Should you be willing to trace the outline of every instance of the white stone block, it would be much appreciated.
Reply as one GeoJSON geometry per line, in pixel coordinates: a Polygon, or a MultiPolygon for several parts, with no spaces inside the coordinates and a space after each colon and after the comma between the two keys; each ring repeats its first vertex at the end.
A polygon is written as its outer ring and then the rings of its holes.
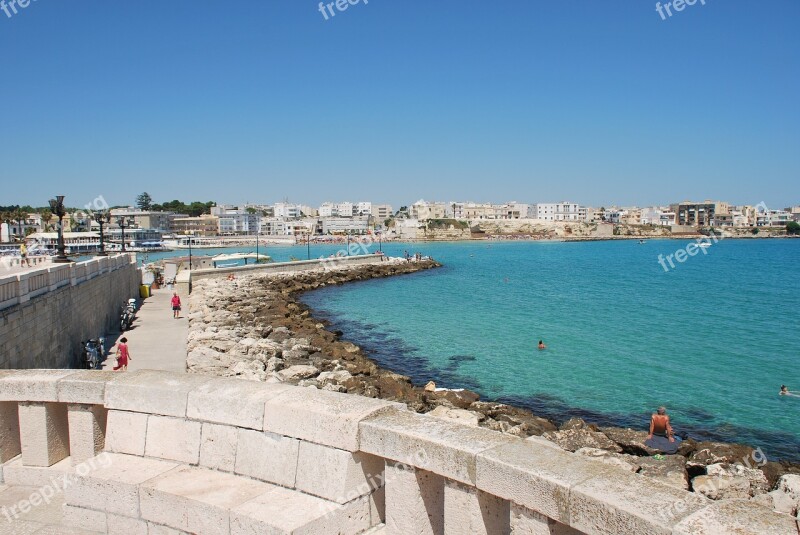
{"type": "Polygon", "coordinates": [[[148,528],[147,523],[141,520],[113,514],[107,514],[107,535],[148,535],[148,528]]]}
{"type": "Polygon", "coordinates": [[[176,461],[187,464],[199,464],[201,430],[202,426],[200,422],[190,421],[180,418],[173,418],[158,416],[150,416],[148,420],[145,452],[144,456],[176,461]]]}
{"type": "Polygon", "coordinates": [[[293,388],[287,385],[275,384],[268,384],[238,379],[219,378],[201,385],[189,393],[187,414],[189,418],[211,422],[253,429],[260,431],[264,429],[264,422],[265,402],[293,388]]]}
{"type": "Polygon", "coordinates": [[[125,454],[143,456],[145,452],[148,414],[112,410],[107,413],[107,425],[105,447],[106,451],[125,454]]]}
{"type": "Polygon", "coordinates": [[[48,467],[25,466],[22,462],[21,458],[17,458],[3,465],[3,477],[7,485],[39,488],[52,487],[58,493],[64,486],[64,477],[71,478],[74,473],[74,468],[68,458],[48,467]]]}
{"type": "Polygon", "coordinates": [[[294,387],[284,393],[269,400],[266,404],[266,411],[264,421],[264,430],[352,452],[359,451],[359,422],[372,415],[394,409],[405,410],[405,406],[397,403],[351,395],[308,388],[294,387]]]}
{"type": "Polygon", "coordinates": [[[599,474],[606,474],[612,477],[617,472],[614,468],[567,452],[549,448],[525,441],[520,441],[482,452],[476,457],[477,488],[493,495],[510,501],[569,525],[569,501],[570,489],[575,485],[599,474]]]}
{"type": "Polygon", "coordinates": [[[108,409],[112,409],[148,413],[167,416],[185,417],[189,392],[203,384],[215,379],[208,376],[175,373],[162,371],[145,370],[122,374],[120,378],[106,384],[105,405],[108,409]]]}
{"type": "Polygon", "coordinates": [[[183,531],[152,523],[148,522],[148,535],[192,535],[183,531]]]}
{"type": "Polygon", "coordinates": [[[180,467],[175,470],[153,479],[142,485],[140,492],[141,496],[141,515],[145,520],[192,533],[200,533],[210,535],[227,535],[229,531],[229,511],[269,491],[273,487],[267,484],[211,470],[194,467],[180,467]]]}
{"type": "Polygon", "coordinates": [[[64,525],[73,528],[103,533],[107,532],[106,516],[105,512],[71,506],[69,505],[63,505],[63,521],[64,525]]]}
{"type": "Polygon", "coordinates": [[[674,526],[689,515],[703,507],[702,500],[690,493],[621,469],[615,469],[610,473],[602,473],[575,485],[571,488],[569,496],[569,525],[578,530],[588,533],[660,533],[671,534],[674,526]],[[676,503],[682,503],[681,508],[669,506],[676,503]]]}
{"type": "Polygon", "coordinates": [[[297,465],[296,489],[341,504],[369,494],[383,484],[384,459],[363,453],[353,453],[303,441],[299,445],[299,459],[297,465]]]}
{"type": "Polygon", "coordinates": [[[354,535],[362,533],[371,527],[370,507],[367,497],[361,498],[345,505],[340,505],[299,492],[274,486],[270,491],[238,507],[231,512],[230,521],[231,535],[295,534],[312,535],[354,535]]]}
{"type": "Polygon", "coordinates": [[[387,462],[385,494],[386,506],[385,521],[389,535],[444,535],[444,478],[431,472],[387,462]]]}
{"type": "Polygon", "coordinates": [[[234,427],[207,423],[202,424],[202,430],[200,450],[200,466],[232,473],[235,467],[236,453],[238,441],[238,429],[234,427]]]}
{"type": "Polygon", "coordinates": [[[260,480],[290,488],[295,486],[297,463],[299,452],[299,440],[271,433],[240,429],[238,437],[238,444],[235,467],[235,473],[245,475],[260,480]]]}
{"type": "Polygon", "coordinates": [[[510,535],[510,507],[509,502],[483,492],[471,487],[452,481],[446,481],[444,488],[444,535],[460,535],[466,533],[477,535],[510,535]]]}
{"type": "Polygon", "coordinates": [[[0,401],[54,402],[58,401],[57,387],[59,380],[75,373],[75,370],[50,370],[32,369],[30,370],[14,370],[0,376],[0,401]]]}
{"type": "Polygon", "coordinates": [[[174,469],[178,464],[165,461],[112,453],[103,453],[103,465],[84,476],[76,476],[74,484],[66,488],[65,493],[66,503],[71,506],[95,509],[101,509],[109,513],[135,518],[139,518],[139,486],[146,481],[174,469]]]}
{"type": "Polygon", "coordinates": [[[119,377],[119,374],[112,371],[78,370],[60,379],[57,384],[57,391],[58,401],[64,403],[87,404],[104,405],[105,386],[107,382],[119,377]]]}
{"type": "Polygon", "coordinates": [[[485,429],[466,426],[457,423],[404,411],[391,411],[369,418],[361,423],[361,451],[420,468],[469,485],[475,483],[475,455],[487,449],[505,444],[522,442],[521,439],[485,429]]]}
{"type": "Polygon", "coordinates": [[[719,502],[714,502],[706,507],[695,512],[680,522],[673,530],[673,535],[703,535],[738,534],[797,535],[797,524],[792,516],[778,513],[746,500],[727,500],[719,502]]]}
{"type": "Polygon", "coordinates": [[[107,410],[99,405],[68,405],[68,411],[70,454],[72,464],[78,464],[91,458],[104,449],[105,439],[107,410]]]}
{"type": "Polygon", "coordinates": [[[33,403],[19,402],[20,438],[23,464],[30,466],[49,467],[69,456],[69,435],[67,411],[67,405],[55,403],[33,403]]]}
{"type": "Polygon", "coordinates": [[[510,521],[511,535],[584,535],[583,533],[570,527],[548,518],[538,513],[512,503],[510,521]]]}
{"type": "Polygon", "coordinates": [[[0,465],[18,456],[21,452],[18,404],[14,401],[8,402],[0,402],[0,465]]]}

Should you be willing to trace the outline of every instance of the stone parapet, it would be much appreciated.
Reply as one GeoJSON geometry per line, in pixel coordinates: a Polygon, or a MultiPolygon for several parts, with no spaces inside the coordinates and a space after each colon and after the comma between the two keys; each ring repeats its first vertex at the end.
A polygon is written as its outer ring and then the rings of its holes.
{"type": "Polygon", "coordinates": [[[115,533],[193,533],[234,535],[249,533],[360,534],[378,528],[385,534],[613,534],[636,533],[660,534],[763,533],[796,535],[795,519],[748,501],[712,502],[695,494],[540,443],[410,412],[402,406],[379,400],[306,388],[161,372],[104,373],[45,371],[0,372],[0,459],[7,484],[27,480],[46,483],[48,475],[65,474],[76,480],[66,488],[66,516],[79,528],[115,533]]]}

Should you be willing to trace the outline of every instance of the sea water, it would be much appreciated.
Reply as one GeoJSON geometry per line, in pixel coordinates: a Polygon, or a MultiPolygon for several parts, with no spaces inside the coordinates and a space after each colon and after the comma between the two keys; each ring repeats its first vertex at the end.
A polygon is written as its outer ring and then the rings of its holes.
{"type": "Polygon", "coordinates": [[[434,379],[440,387],[475,389],[485,399],[498,400],[532,409],[535,413],[562,421],[574,415],[599,424],[647,429],[650,414],[660,405],[666,406],[676,430],[695,438],[747,443],[761,447],[770,458],[800,460],[800,399],[778,396],[781,383],[800,391],[800,278],[800,240],[728,240],[702,250],[666,271],[658,261],[693,242],[669,240],[584,242],[470,242],[439,244],[384,244],[383,249],[394,255],[421,251],[444,263],[443,268],[407,276],[354,283],[307,293],[302,299],[384,367],[410,376],[418,386],[434,379]],[[540,338],[548,349],[536,350],[540,338]]]}

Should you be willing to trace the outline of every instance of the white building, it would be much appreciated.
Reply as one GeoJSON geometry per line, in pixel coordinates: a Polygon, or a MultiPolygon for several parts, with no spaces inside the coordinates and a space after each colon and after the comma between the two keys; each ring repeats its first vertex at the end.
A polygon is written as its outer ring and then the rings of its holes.
{"type": "Polygon", "coordinates": [[[333,203],[327,202],[321,205],[318,210],[318,215],[320,218],[331,217],[335,215],[337,210],[336,206],[333,203]]]}
{"type": "Polygon", "coordinates": [[[352,217],[356,215],[355,210],[356,206],[351,202],[341,202],[336,205],[336,211],[334,215],[341,218],[352,217]]]}
{"type": "Polygon", "coordinates": [[[334,217],[322,219],[322,234],[366,234],[368,230],[369,216],[357,217],[334,217]]]}
{"type": "Polygon", "coordinates": [[[643,225],[670,226],[675,225],[676,215],[674,211],[660,207],[653,206],[641,209],[640,223],[643,225]]]}
{"type": "Polygon", "coordinates": [[[301,209],[300,205],[287,203],[275,203],[273,206],[275,218],[292,219],[299,219],[301,216],[301,209]]]}
{"type": "MultiPolygon", "coordinates": [[[[582,213],[580,205],[575,203],[563,202],[558,203],[537,203],[535,206],[535,218],[540,220],[551,221],[580,221],[582,213]]],[[[583,214],[584,220],[586,217],[586,212],[584,209],[583,214]]]]}
{"type": "Polygon", "coordinates": [[[373,215],[372,210],[373,210],[373,206],[371,202],[359,202],[356,207],[356,215],[373,215]]]}
{"type": "Polygon", "coordinates": [[[432,203],[423,200],[419,200],[410,207],[410,212],[409,214],[412,219],[416,219],[424,221],[431,219],[445,219],[447,207],[445,203],[436,202],[432,203]]]}
{"type": "Polygon", "coordinates": [[[372,205],[372,214],[379,223],[381,224],[386,220],[393,216],[393,209],[391,205],[385,204],[379,205],[372,205]]]}

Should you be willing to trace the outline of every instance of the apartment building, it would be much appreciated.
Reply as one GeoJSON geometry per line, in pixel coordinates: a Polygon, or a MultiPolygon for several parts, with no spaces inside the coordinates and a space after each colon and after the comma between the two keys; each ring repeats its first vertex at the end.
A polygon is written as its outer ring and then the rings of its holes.
{"type": "Polygon", "coordinates": [[[582,213],[585,220],[586,215],[586,211],[581,209],[580,204],[565,202],[558,203],[537,203],[535,206],[535,218],[540,220],[551,221],[580,221],[582,213]]]}
{"type": "Polygon", "coordinates": [[[171,231],[179,234],[199,236],[214,236],[218,234],[219,230],[219,217],[208,214],[204,214],[198,217],[191,217],[185,216],[175,218],[172,222],[171,231]]]}
{"type": "Polygon", "coordinates": [[[730,215],[730,205],[725,202],[707,200],[700,203],[686,201],[671,205],[670,208],[676,215],[676,223],[680,225],[691,226],[718,226],[719,223],[728,220],[726,216],[730,215]]]}
{"type": "Polygon", "coordinates": [[[369,216],[357,216],[355,217],[332,217],[322,219],[322,233],[334,235],[349,234],[366,234],[369,228],[369,216]]]}
{"type": "Polygon", "coordinates": [[[273,205],[274,213],[274,218],[295,219],[299,219],[302,213],[300,205],[280,202],[282,203],[276,203],[273,205]]]}
{"type": "Polygon", "coordinates": [[[437,202],[431,203],[421,200],[413,204],[409,210],[409,216],[413,219],[417,219],[423,221],[433,219],[444,219],[446,216],[447,208],[445,203],[439,203],[437,202]]]}

